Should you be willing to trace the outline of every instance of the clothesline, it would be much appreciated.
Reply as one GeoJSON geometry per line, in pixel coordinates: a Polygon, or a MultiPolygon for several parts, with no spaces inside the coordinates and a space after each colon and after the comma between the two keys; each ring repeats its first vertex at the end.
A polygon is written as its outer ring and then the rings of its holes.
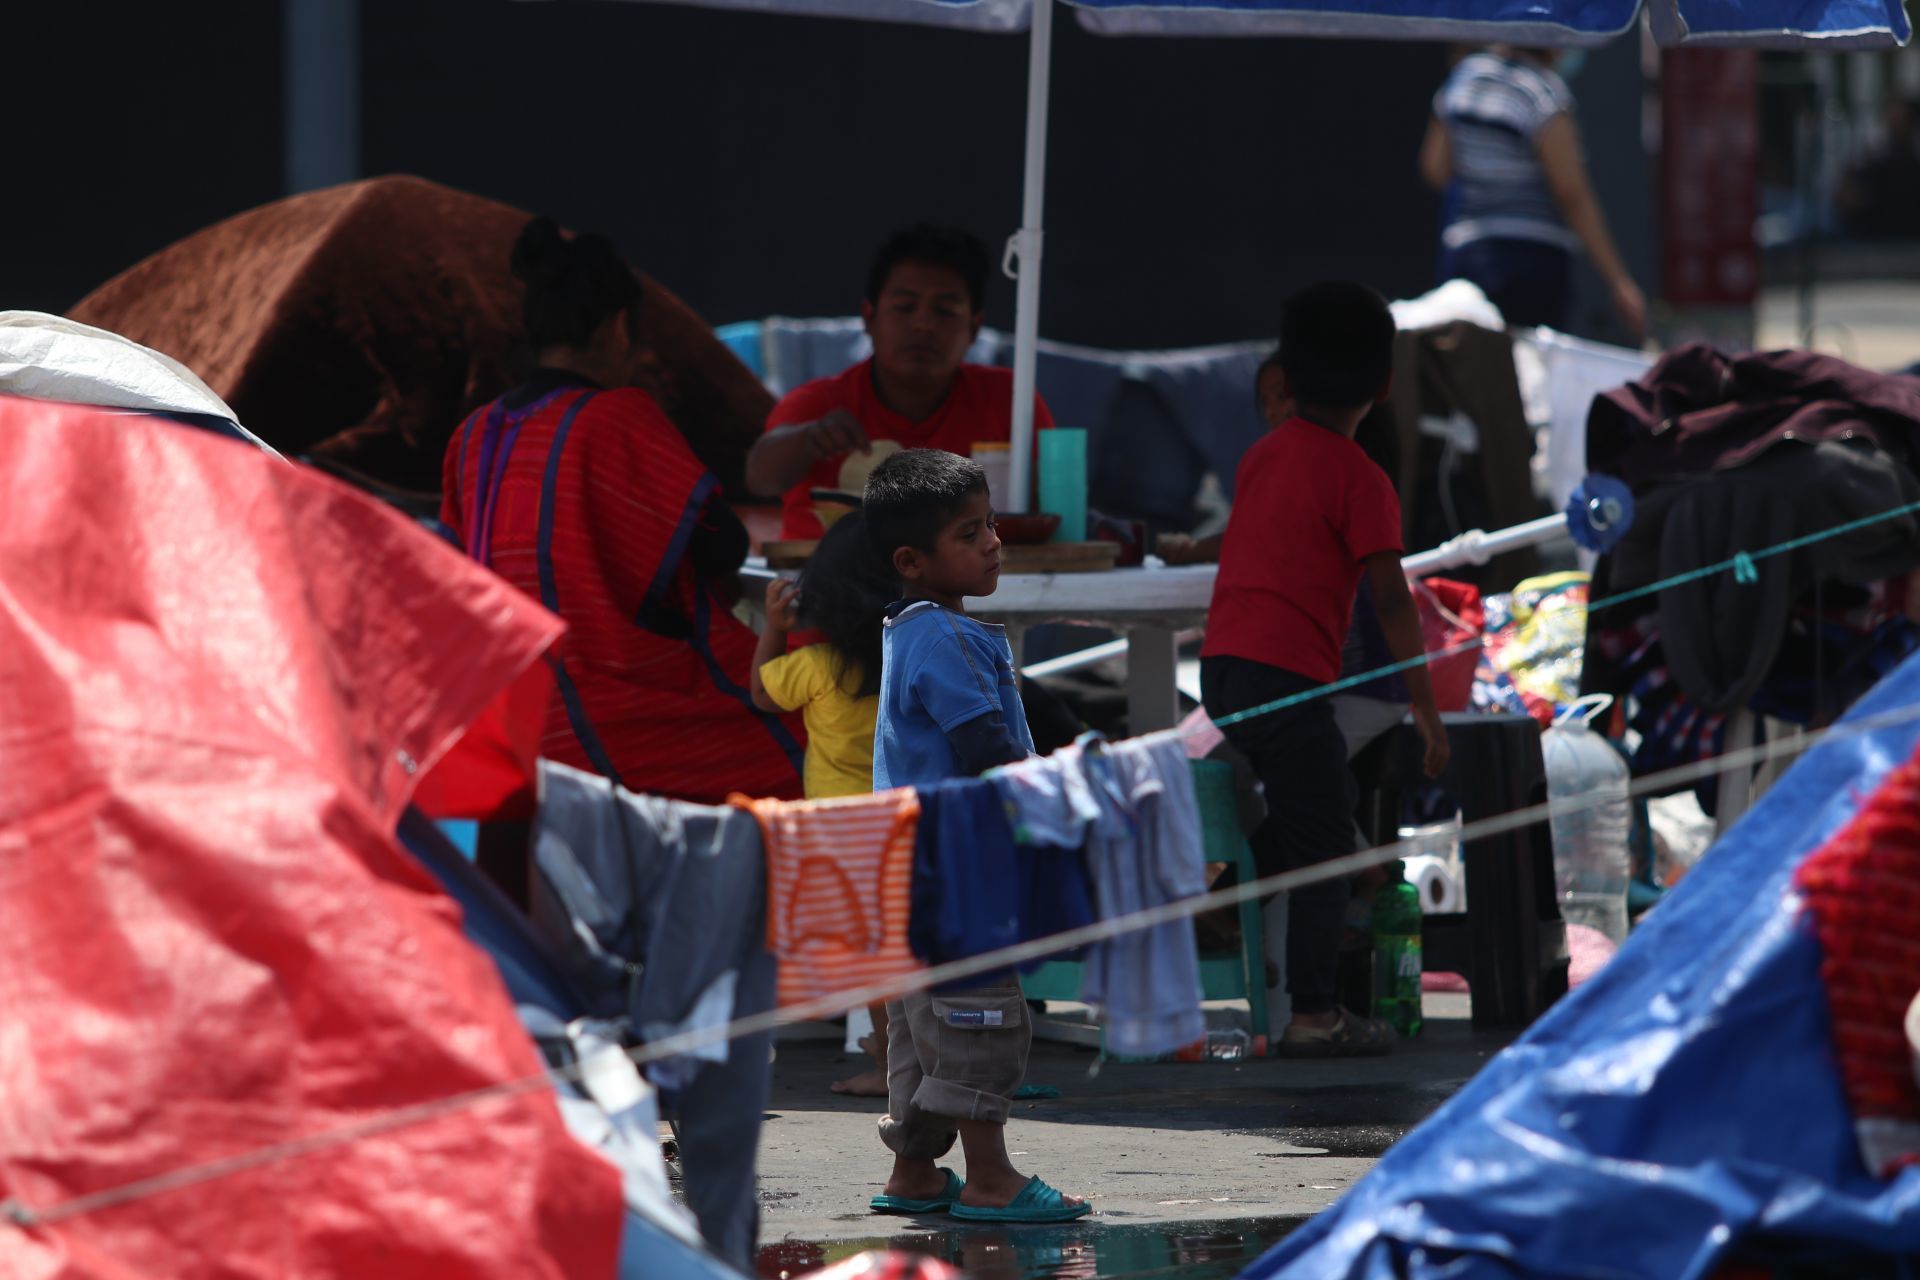
{"type": "MultiPolygon", "coordinates": [[[[1391,842],[1307,868],[1279,874],[919,971],[910,978],[879,983],[717,1025],[695,1029],[625,1051],[636,1068],[772,1029],[785,1023],[830,1017],[846,1010],[992,972],[1067,950],[1374,867],[1430,849],[1431,836],[1391,842]]],[[[12,1199],[0,1203],[0,1217],[23,1229],[43,1227],[437,1120],[564,1082],[578,1081],[598,1064],[578,1063],[404,1108],[360,1122],[84,1194],[39,1209],[12,1199]]],[[[1663,792],[1731,768],[1745,768],[1794,755],[1825,742],[1865,735],[1920,720],[1920,703],[1751,747],[1731,751],[1634,780],[1627,789],[1630,798],[1663,792]]],[[[1498,836],[1616,801],[1614,796],[1591,795],[1558,799],[1465,824],[1448,836],[1464,843],[1498,836]]]]}

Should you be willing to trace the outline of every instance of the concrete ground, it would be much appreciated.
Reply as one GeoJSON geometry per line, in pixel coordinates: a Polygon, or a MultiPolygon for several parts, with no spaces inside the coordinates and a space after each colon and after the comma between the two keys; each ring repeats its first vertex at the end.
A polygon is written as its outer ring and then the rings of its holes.
{"type": "Polygon", "coordinates": [[[965,1261],[971,1274],[1012,1277],[1140,1275],[1132,1261],[1188,1266],[1215,1259],[1229,1276],[1293,1226],[1326,1207],[1369,1170],[1385,1149],[1439,1106],[1511,1037],[1471,1029],[1465,996],[1428,995],[1424,1034],[1383,1058],[1319,1062],[1268,1058],[1235,1062],[1098,1064],[1091,1049],[1037,1041],[1027,1081],[1060,1088],[1058,1099],[1017,1102],[1007,1138],[1017,1166],[1093,1203],[1096,1215],[1073,1227],[961,1231],[943,1215],[922,1220],[876,1217],[865,1207],[884,1182],[890,1160],[874,1133],[882,1101],[843,1098],[829,1092],[828,1084],[865,1064],[848,1059],[836,1041],[781,1042],[760,1160],[764,1276],[792,1275],[866,1247],[902,1247],[965,1261]]]}
{"type": "Polygon", "coordinates": [[[1831,281],[1816,286],[1812,296],[1813,331],[1809,342],[1800,328],[1803,320],[1799,290],[1786,285],[1765,289],[1756,307],[1756,347],[1762,349],[1803,345],[1877,371],[1897,370],[1920,361],[1920,281],[1887,279],[1870,281],[1831,281]]]}

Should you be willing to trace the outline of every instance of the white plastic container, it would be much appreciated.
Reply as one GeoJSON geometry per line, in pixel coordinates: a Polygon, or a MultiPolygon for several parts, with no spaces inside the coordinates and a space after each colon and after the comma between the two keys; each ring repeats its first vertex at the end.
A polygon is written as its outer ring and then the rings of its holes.
{"type": "Polygon", "coordinates": [[[1460,836],[1464,819],[1457,813],[1444,821],[1417,827],[1399,827],[1396,835],[1403,841],[1415,841],[1418,851],[1405,856],[1406,879],[1420,890],[1423,914],[1447,914],[1467,912],[1470,908],[1467,898],[1464,862],[1460,836]]]}
{"type": "Polygon", "coordinates": [[[1008,503],[1011,487],[1011,451],[1008,443],[976,442],[971,447],[971,459],[981,466],[986,475],[992,507],[997,512],[1007,512],[1013,509],[1008,503]]]}
{"type": "Polygon", "coordinates": [[[1598,695],[1573,702],[1542,737],[1549,802],[1583,801],[1582,807],[1556,813],[1551,823],[1557,889],[1565,921],[1596,928],[1617,944],[1624,941],[1628,930],[1627,892],[1631,871],[1630,837],[1632,822],[1628,764],[1604,738],[1590,728],[1590,720],[1612,704],[1610,695],[1598,695]]]}

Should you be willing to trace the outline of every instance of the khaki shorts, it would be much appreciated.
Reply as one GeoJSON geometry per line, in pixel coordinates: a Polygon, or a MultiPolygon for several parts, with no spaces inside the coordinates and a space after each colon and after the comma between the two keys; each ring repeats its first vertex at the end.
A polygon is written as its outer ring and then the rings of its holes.
{"type": "Polygon", "coordinates": [[[1003,981],[950,994],[919,993],[888,1003],[888,1114],[878,1122],[882,1141],[895,1153],[908,1158],[936,1159],[952,1148],[962,1119],[1002,1124],[1008,1120],[1011,1094],[1023,1082],[1033,1033],[1028,1010],[1018,980],[1009,974],[1003,981]]]}

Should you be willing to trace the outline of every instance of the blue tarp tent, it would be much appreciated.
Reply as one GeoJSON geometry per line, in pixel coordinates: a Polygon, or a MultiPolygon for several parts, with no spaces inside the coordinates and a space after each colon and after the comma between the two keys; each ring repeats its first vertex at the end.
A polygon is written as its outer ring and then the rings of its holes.
{"type": "Polygon", "coordinates": [[[1883,1180],[1864,1165],[1834,1052],[1820,945],[1792,883],[1796,871],[1920,745],[1920,656],[1909,660],[1848,714],[1845,725],[1880,716],[1883,727],[1827,740],[1802,759],[1648,918],[1601,974],[1550,1011],[1342,1199],[1250,1268],[1245,1276],[1330,1278],[1563,1276],[1692,1278],[1710,1276],[1728,1260],[1754,1257],[1820,1266],[1822,1275],[1868,1276],[1920,1258],[1920,1168],[1883,1180]]]}

